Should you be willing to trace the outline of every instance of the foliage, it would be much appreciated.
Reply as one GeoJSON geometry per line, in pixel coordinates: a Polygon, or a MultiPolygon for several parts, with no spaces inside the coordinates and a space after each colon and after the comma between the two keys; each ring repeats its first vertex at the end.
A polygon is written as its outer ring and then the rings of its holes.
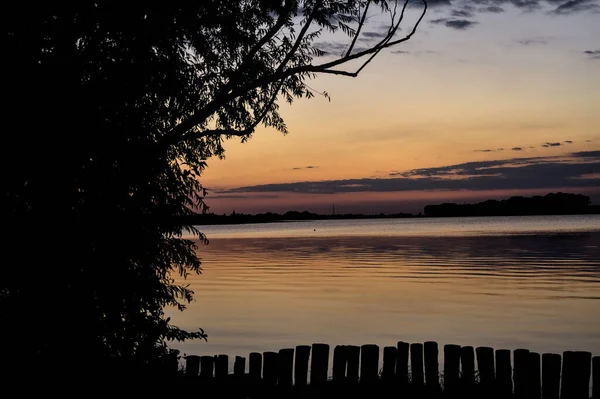
{"type": "Polygon", "coordinates": [[[7,231],[0,289],[0,316],[11,327],[2,329],[3,342],[11,342],[7,358],[49,359],[60,357],[71,348],[84,351],[89,358],[130,358],[146,362],[167,350],[165,341],[207,337],[203,330],[187,332],[171,325],[163,310],[167,307],[183,308],[193,299],[192,289],[175,281],[175,274],[201,273],[196,243],[208,243],[203,234],[183,222],[187,216],[206,210],[204,189],[198,180],[210,156],[224,156],[223,141],[232,137],[249,138],[259,123],[286,133],[287,127],[278,112],[277,100],[287,101],[314,96],[306,81],[321,73],[355,76],[382,49],[410,39],[424,15],[425,6],[415,27],[402,39],[395,36],[409,2],[349,0],[278,0],[123,2],[98,0],[71,2],[10,2],[5,5],[2,22],[6,56],[5,121],[2,166],[4,173],[2,219],[7,231]],[[391,22],[385,38],[365,50],[352,52],[370,6],[390,14],[391,22]],[[314,43],[323,32],[347,34],[351,41],[345,54],[328,62],[314,63],[324,54],[314,43]],[[354,60],[361,60],[360,68],[352,72],[339,68],[354,60]],[[196,240],[181,236],[187,230],[196,240]]]}

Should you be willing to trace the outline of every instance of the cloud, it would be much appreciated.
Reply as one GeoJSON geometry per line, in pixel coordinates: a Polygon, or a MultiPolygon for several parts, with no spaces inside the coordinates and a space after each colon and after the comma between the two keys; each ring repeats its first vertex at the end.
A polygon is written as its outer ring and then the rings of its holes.
{"type": "Polygon", "coordinates": [[[291,169],[293,170],[297,170],[310,169],[314,169],[318,168],[318,166],[310,165],[306,166],[300,167],[295,167],[291,169]]]}
{"type": "Polygon", "coordinates": [[[390,52],[393,54],[409,54],[417,56],[424,55],[440,54],[439,53],[439,52],[431,50],[416,51],[398,50],[394,50],[390,52]]]}
{"type": "Polygon", "coordinates": [[[531,38],[516,40],[516,43],[523,45],[540,45],[547,44],[551,38],[549,37],[533,37],[535,38],[531,38]]]}
{"type": "Polygon", "coordinates": [[[467,9],[464,9],[460,10],[453,10],[451,11],[451,15],[452,17],[456,17],[469,18],[474,16],[472,15],[474,15],[472,11],[467,9]]]}
{"type": "Polygon", "coordinates": [[[477,149],[472,151],[477,152],[482,152],[486,153],[493,152],[499,152],[504,151],[504,148],[499,148],[495,149],[477,149]]]}
{"type": "Polygon", "coordinates": [[[564,143],[571,144],[574,142],[571,140],[565,140],[564,143]]]}
{"type": "Polygon", "coordinates": [[[360,36],[363,36],[369,38],[382,38],[387,36],[388,32],[387,29],[390,27],[386,27],[386,31],[377,32],[373,31],[368,31],[360,33],[360,36]]]}
{"type": "Polygon", "coordinates": [[[560,146],[563,144],[559,142],[547,142],[543,144],[542,143],[542,147],[555,147],[560,146]]]}
{"type": "Polygon", "coordinates": [[[521,147],[514,147],[513,146],[512,151],[521,151],[524,149],[521,147]]]}
{"type": "Polygon", "coordinates": [[[478,12],[485,13],[502,13],[506,11],[501,7],[493,5],[490,6],[484,7],[482,7],[477,9],[478,12]]]}
{"type": "Polygon", "coordinates": [[[432,20],[429,22],[436,24],[442,24],[449,28],[457,30],[465,30],[470,28],[479,23],[475,21],[466,20],[462,19],[456,19],[440,18],[438,19],[432,20]]]}
{"type": "Polygon", "coordinates": [[[542,189],[578,187],[598,187],[600,183],[600,151],[574,152],[566,156],[535,157],[469,162],[439,167],[415,169],[407,171],[390,173],[388,178],[367,178],[270,184],[242,187],[230,191],[235,194],[249,192],[283,192],[328,194],[346,192],[388,192],[426,190],[449,190],[542,189]]]}
{"type": "MultiPolygon", "coordinates": [[[[562,2],[553,10],[549,12],[556,15],[569,15],[574,13],[583,12],[591,12],[596,13],[600,12],[600,5],[596,4],[595,0],[570,0],[562,2]]],[[[556,3],[556,0],[551,2],[556,3]]]]}
{"type": "Polygon", "coordinates": [[[587,50],[582,53],[586,54],[589,58],[589,59],[596,60],[600,60],[600,50],[587,50]]]}

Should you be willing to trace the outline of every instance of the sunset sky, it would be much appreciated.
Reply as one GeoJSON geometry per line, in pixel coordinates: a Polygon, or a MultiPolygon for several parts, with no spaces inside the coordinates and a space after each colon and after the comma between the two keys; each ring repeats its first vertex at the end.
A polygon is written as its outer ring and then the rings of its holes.
{"type": "MultiPolygon", "coordinates": [[[[590,195],[594,203],[600,203],[600,0],[449,0],[433,2],[416,35],[410,41],[383,51],[357,78],[329,75],[307,82],[316,91],[328,91],[332,101],[319,95],[309,100],[299,100],[290,106],[281,101],[281,112],[291,132],[285,136],[271,129],[259,128],[249,142],[226,141],[226,159],[210,158],[201,183],[210,191],[206,201],[212,213],[285,211],[292,210],[330,213],[334,203],[337,212],[389,213],[422,211],[424,205],[448,201],[461,202],[563,191],[590,195]]],[[[384,16],[373,15],[359,45],[364,46],[382,36],[384,16]]],[[[335,55],[349,42],[345,36],[320,37],[318,47],[335,55]]],[[[400,35],[405,35],[420,10],[414,7],[400,35]]]]}

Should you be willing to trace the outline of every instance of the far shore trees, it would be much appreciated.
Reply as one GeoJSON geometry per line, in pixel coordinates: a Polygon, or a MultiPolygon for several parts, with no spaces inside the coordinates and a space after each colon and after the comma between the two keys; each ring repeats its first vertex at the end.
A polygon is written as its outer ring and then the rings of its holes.
{"type": "Polygon", "coordinates": [[[204,189],[199,179],[209,157],[224,155],[223,142],[230,138],[248,139],[259,124],[286,133],[288,129],[278,111],[278,103],[316,95],[306,82],[322,73],[356,77],[380,51],[411,39],[427,11],[426,1],[338,0],[278,0],[123,2],[101,0],[69,2],[7,2],[3,9],[4,63],[4,131],[2,148],[3,188],[2,222],[5,229],[0,294],[1,337],[4,348],[0,361],[14,372],[25,372],[29,364],[56,376],[64,367],[92,375],[90,367],[102,368],[107,359],[118,359],[123,364],[154,367],[167,350],[166,341],[207,337],[202,330],[188,331],[171,325],[163,310],[167,307],[183,308],[194,297],[189,287],[175,282],[173,273],[185,275],[202,271],[196,243],[206,241],[202,233],[183,223],[186,216],[205,210],[204,189]],[[388,22],[375,42],[361,39],[372,12],[383,14],[388,22]],[[319,48],[320,36],[340,34],[347,39],[342,53],[327,54],[319,48]],[[181,236],[185,229],[195,235],[195,241],[181,236]],[[86,367],[77,367],[84,358],[86,367]]]}

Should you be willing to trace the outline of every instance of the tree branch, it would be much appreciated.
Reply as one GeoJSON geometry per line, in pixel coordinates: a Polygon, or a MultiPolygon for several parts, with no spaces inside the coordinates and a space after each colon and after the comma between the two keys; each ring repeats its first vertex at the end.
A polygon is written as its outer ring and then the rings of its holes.
{"type": "MultiPolygon", "coordinates": [[[[166,133],[158,144],[161,148],[176,143],[180,140],[194,135],[184,136],[187,132],[216,112],[224,104],[250,91],[277,81],[281,82],[278,84],[279,89],[285,79],[296,74],[311,73],[321,73],[356,77],[371,61],[381,50],[407,41],[415,34],[427,11],[427,0],[423,1],[424,7],[420,16],[410,32],[403,38],[392,41],[391,40],[398,28],[409,0],[406,0],[399,20],[385,38],[373,47],[320,65],[303,65],[286,69],[285,67],[299,46],[303,37],[311,24],[315,11],[322,1],[318,1],[311,15],[303,27],[295,43],[275,72],[240,86],[234,87],[228,92],[222,91],[202,108],[197,110],[194,114],[166,133]],[[363,57],[371,55],[355,72],[330,69],[332,68],[363,57]]],[[[265,111],[271,108],[272,101],[265,107],[265,111]]],[[[256,127],[261,120],[255,121],[252,126],[256,127]]],[[[276,99],[278,89],[274,94],[276,99]]],[[[247,133],[247,128],[243,132],[247,133]]]]}
{"type": "Polygon", "coordinates": [[[364,12],[357,28],[356,34],[355,35],[346,54],[346,58],[347,57],[349,56],[351,52],[360,33],[361,29],[364,24],[365,19],[368,11],[371,0],[369,0],[366,5],[364,12]]]}

